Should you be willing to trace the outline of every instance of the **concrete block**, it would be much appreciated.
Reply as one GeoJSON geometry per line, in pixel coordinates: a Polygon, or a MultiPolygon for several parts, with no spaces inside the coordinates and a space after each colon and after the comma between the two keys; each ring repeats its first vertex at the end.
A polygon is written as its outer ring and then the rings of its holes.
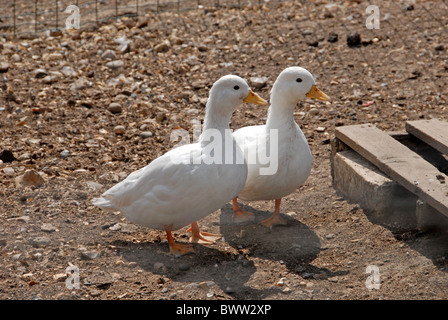
{"type": "Polygon", "coordinates": [[[332,163],[333,187],[347,199],[353,202],[358,203],[372,222],[380,224],[397,231],[410,230],[417,228],[416,211],[416,201],[419,199],[413,194],[397,183],[387,177],[372,164],[355,152],[350,150],[334,153],[332,163]]]}

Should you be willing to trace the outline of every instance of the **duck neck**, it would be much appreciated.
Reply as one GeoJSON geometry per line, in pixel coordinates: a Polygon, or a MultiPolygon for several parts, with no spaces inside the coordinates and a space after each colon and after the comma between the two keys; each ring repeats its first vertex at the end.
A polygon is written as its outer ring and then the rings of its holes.
{"type": "Polygon", "coordinates": [[[294,111],[297,101],[288,98],[284,96],[274,88],[271,94],[271,105],[268,112],[268,116],[266,126],[271,129],[279,129],[286,125],[294,122],[294,111]]]}
{"type": "Polygon", "coordinates": [[[225,107],[220,107],[219,102],[209,100],[207,103],[202,133],[199,139],[200,143],[205,144],[209,143],[208,137],[211,135],[215,136],[215,132],[220,132],[221,139],[225,140],[225,137],[230,131],[229,123],[231,118],[232,112],[228,112],[225,107]],[[203,134],[208,131],[206,130],[210,130],[207,134],[203,134]]]}

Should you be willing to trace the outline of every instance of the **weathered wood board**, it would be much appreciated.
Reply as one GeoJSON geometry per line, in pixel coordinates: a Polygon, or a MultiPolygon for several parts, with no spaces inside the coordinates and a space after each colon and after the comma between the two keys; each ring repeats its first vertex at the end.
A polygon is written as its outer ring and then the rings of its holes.
{"type": "Polygon", "coordinates": [[[335,130],[336,137],[358,153],[377,167],[388,176],[419,197],[444,215],[448,217],[448,177],[430,163],[426,161],[419,155],[408,148],[384,132],[372,125],[368,124],[340,127],[335,130]]]}
{"type": "Polygon", "coordinates": [[[444,154],[448,155],[448,122],[435,119],[425,120],[410,121],[406,122],[406,131],[426,143],[440,152],[444,154]]]}

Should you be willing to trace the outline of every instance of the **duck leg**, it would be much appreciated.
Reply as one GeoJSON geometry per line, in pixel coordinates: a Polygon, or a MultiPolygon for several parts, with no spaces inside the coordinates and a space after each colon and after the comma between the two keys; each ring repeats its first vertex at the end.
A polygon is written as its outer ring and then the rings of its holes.
{"type": "Polygon", "coordinates": [[[286,225],[287,223],[287,221],[283,218],[280,215],[280,208],[281,198],[279,199],[275,199],[275,210],[273,214],[268,218],[262,221],[261,224],[267,227],[271,228],[276,225],[286,225]]]}
{"type": "Polygon", "coordinates": [[[177,243],[175,242],[171,232],[171,228],[169,226],[165,226],[165,230],[170,250],[171,253],[177,256],[195,252],[191,244],[183,244],[177,243]]]}
{"type": "Polygon", "coordinates": [[[254,214],[241,209],[238,205],[237,198],[234,198],[233,201],[233,212],[234,210],[233,221],[236,223],[240,223],[249,221],[253,221],[255,219],[254,214]]]}
{"type": "Polygon", "coordinates": [[[206,232],[200,232],[198,224],[199,223],[195,222],[193,223],[192,223],[190,228],[186,231],[188,232],[192,231],[192,234],[190,238],[190,242],[193,242],[203,244],[212,244],[223,236],[206,232]]]}

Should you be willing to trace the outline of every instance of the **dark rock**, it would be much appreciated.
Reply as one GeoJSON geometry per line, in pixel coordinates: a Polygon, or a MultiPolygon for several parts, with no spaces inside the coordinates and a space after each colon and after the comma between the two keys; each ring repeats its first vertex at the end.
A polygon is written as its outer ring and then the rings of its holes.
{"type": "Polygon", "coordinates": [[[360,45],[361,41],[361,37],[359,33],[355,32],[354,32],[347,34],[347,45],[350,46],[356,46],[360,45]]]}
{"type": "Polygon", "coordinates": [[[334,32],[332,32],[328,35],[327,40],[328,42],[333,43],[334,43],[338,41],[338,34],[334,32]]]}
{"type": "Polygon", "coordinates": [[[17,160],[14,156],[12,152],[13,151],[7,150],[3,150],[0,154],[0,160],[1,160],[5,163],[10,163],[14,161],[15,160],[17,160]]]}

